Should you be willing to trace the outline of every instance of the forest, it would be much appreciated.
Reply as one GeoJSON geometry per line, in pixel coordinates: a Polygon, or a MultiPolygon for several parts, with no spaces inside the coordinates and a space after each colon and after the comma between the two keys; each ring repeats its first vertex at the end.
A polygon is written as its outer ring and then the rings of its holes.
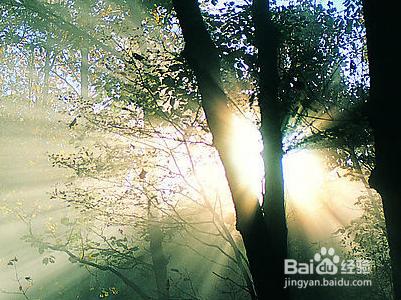
{"type": "Polygon", "coordinates": [[[398,41],[401,2],[363,0],[0,0],[0,300],[108,299],[147,300],[275,300],[356,299],[401,300],[401,186],[398,173],[401,166],[400,82],[399,78],[401,47],[398,41]]]}

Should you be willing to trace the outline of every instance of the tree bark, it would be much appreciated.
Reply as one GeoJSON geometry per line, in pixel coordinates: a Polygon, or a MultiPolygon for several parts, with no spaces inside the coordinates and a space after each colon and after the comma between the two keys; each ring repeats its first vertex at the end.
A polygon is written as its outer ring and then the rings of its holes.
{"type": "Polygon", "coordinates": [[[253,0],[252,15],[255,32],[255,43],[258,50],[259,86],[259,104],[261,116],[261,132],[264,146],[263,151],[263,157],[265,172],[265,192],[263,204],[264,215],[268,230],[270,240],[271,262],[269,270],[269,275],[268,285],[270,285],[269,289],[279,296],[280,299],[288,298],[288,291],[282,287],[285,278],[284,269],[284,261],[287,257],[287,231],[284,195],[284,184],[282,162],[283,155],[282,144],[282,132],[281,128],[283,120],[283,110],[278,95],[279,74],[278,73],[278,33],[271,19],[269,0],[253,0]]]}
{"type": "Polygon", "coordinates": [[[199,90],[202,100],[202,104],[213,139],[213,143],[218,152],[225,171],[236,213],[236,226],[242,237],[249,262],[250,270],[258,299],[269,299],[278,291],[282,293],[283,281],[279,282],[276,278],[278,276],[276,267],[272,268],[275,263],[271,243],[262,210],[255,195],[249,187],[245,186],[235,166],[235,162],[230,152],[230,140],[234,133],[232,124],[233,116],[227,105],[228,99],[221,87],[220,72],[220,61],[218,52],[204,24],[198,4],[196,0],[172,0],[181,27],[185,42],[185,48],[183,53],[189,65],[197,78],[199,90]]]}
{"type": "Polygon", "coordinates": [[[369,118],[375,141],[375,149],[376,163],[369,180],[370,185],[378,191],[382,198],[391,260],[394,294],[395,299],[400,300],[401,296],[401,188],[399,177],[401,166],[401,141],[400,137],[401,125],[399,120],[401,96],[398,74],[401,68],[400,61],[401,45],[395,40],[399,34],[398,27],[401,14],[400,1],[394,1],[388,4],[384,4],[374,0],[363,0],[369,61],[370,82],[369,118]]]}

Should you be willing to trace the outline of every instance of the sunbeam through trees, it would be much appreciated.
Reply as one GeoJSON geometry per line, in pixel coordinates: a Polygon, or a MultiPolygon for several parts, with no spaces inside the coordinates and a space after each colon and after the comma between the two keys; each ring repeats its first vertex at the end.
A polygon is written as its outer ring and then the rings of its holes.
{"type": "Polygon", "coordinates": [[[398,70],[400,49],[396,41],[396,25],[401,9],[369,0],[348,1],[269,0],[0,0],[0,294],[0,300],[141,299],[263,300],[274,299],[400,299],[401,245],[399,170],[401,166],[398,77],[392,74],[398,70]]]}

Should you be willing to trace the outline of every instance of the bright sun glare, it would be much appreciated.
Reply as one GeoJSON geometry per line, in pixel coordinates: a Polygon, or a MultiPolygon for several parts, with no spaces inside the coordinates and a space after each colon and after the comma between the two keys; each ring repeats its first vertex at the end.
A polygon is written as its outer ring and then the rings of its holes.
{"type": "MultiPolygon", "coordinates": [[[[286,190],[286,197],[292,202],[303,206],[308,205],[312,205],[318,196],[319,191],[324,181],[325,171],[323,160],[317,154],[307,150],[292,151],[283,157],[283,168],[286,190]]],[[[232,153],[236,161],[237,166],[243,178],[244,183],[248,186],[258,195],[262,195],[264,170],[263,161],[261,153],[263,149],[260,133],[255,124],[244,118],[234,117],[234,129],[235,135],[232,140],[232,153]]]]}
{"type": "MultiPolygon", "coordinates": [[[[296,151],[292,151],[284,155],[282,163],[285,187],[285,198],[290,210],[295,209],[298,213],[298,218],[301,218],[300,211],[307,217],[316,213],[322,207],[327,196],[325,193],[327,183],[328,173],[323,159],[316,151],[308,150],[300,150],[296,151]]],[[[263,147],[261,135],[256,125],[251,121],[243,117],[235,116],[233,122],[234,126],[233,130],[234,134],[231,139],[231,153],[235,161],[237,170],[244,188],[249,190],[262,202],[263,199],[262,195],[264,188],[264,167],[262,155],[263,147]]],[[[204,165],[198,167],[198,173],[202,182],[207,186],[206,190],[211,191],[223,199],[228,199],[223,204],[228,212],[232,210],[232,202],[228,200],[230,196],[226,188],[224,172],[222,168],[206,160],[204,165]]]]}
{"type": "Polygon", "coordinates": [[[244,185],[248,186],[257,196],[262,196],[264,170],[263,161],[261,154],[263,147],[260,133],[255,125],[247,119],[235,116],[233,120],[234,132],[235,134],[231,141],[232,154],[236,162],[236,165],[243,179],[244,185]]]}
{"type": "Polygon", "coordinates": [[[302,151],[289,152],[283,159],[283,167],[285,182],[287,196],[292,202],[303,206],[312,205],[312,203],[317,197],[320,189],[324,181],[325,171],[323,166],[324,166],[322,159],[317,155],[308,150],[300,150],[302,151]]]}

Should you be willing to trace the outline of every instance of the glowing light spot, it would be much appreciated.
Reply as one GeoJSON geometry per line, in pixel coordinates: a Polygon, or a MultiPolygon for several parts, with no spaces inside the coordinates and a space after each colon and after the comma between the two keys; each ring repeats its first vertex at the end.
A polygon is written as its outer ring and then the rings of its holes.
{"type": "Polygon", "coordinates": [[[302,207],[313,205],[316,200],[317,200],[319,192],[324,182],[326,174],[322,159],[317,155],[309,151],[298,151],[286,155],[283,160],[284,176],[287,195],[290,200],[296,204],[304,206],[302,207]]]}
{"type": "Polygon", "coordinates": [[[263,146],[260,133],[255,125],[245,118],[234,117],[233,122],[233,132],[234,132],[231,142],[232,154],[234,158],[238,172],[241,176],[241,180],[245,186],[249,187],[252,191],[254,193],[259,197],[262,193],[262,183],[264,172],[263,160],[261,154],[263,146]]]}

